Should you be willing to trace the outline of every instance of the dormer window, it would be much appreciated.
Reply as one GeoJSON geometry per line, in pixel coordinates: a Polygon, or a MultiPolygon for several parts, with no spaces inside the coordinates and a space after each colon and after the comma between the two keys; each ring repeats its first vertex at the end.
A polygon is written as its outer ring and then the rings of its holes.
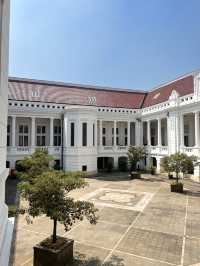
{"type": "Polygon", "coordinates": [[[40,97],[40,94],[38,90],[33,90],[32,93],[32,97],[40,97]]]}

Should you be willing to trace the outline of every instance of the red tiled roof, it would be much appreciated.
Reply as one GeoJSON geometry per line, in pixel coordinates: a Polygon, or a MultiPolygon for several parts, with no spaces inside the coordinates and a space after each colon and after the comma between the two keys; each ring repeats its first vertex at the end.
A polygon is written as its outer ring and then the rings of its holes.
{"type": "Polygon", "coordinates": [[[83,105],[92,105],[106,107],[138,108],[141,108],[143,102],[146,94],[147,93],[138,91],[138,92],[122,90],[106,89],[106,88],[68,84],[52,82],[53,83],[40,81],[16,78],[9,78],[9,99],[16,100],[32,101],[36,101],[54,103],[72,104],[83,105]],[[92,104],[89,101],[89,97],[96,97],[96,103],[92,104]],[[33,97],[32,92],[39,92],[39,97],[33,97]]]}
{"type": "Polygon", "coordinates": [[[89,105],[106,107],[139,109],[138,108],[151,106],[168,100],[173,90],[175,90],[182,96],[193,93],[194,92],[193,75],[189,75],[161,86],[149,92],[116,89],[94,86],[79,85],[56,82],[50,82],[19,78],[9,78],[9,99],[14,100],[32,101],[41,102],[57,103],[66,104],[89,105]],[[92,97],[96,97],[96,103],[90,103],[89,98],[92,97]],[[38,97],[33,96],[33,92],[39,93],[38,97]]]}
{"type": "Polygon", "coordinates": [[[191,75],[187,76],[162,86],[149,92],[146,97],[143,104],[143,107],[147,107],[158,104],[164,102],[168,100],[173,90],[175,90],[180,94],[178,95],[182,96],[193,93],[194,91],[193,77],[194,76],[191,75]]]}

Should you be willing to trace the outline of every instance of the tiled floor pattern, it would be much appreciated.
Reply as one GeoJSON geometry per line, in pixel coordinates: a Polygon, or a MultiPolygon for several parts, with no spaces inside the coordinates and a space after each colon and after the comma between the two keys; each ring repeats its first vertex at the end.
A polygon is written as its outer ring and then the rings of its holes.
{"type": "MultiPolygon", "coordinates": [[[[88,188],[73,192],[73,196],[77,199],[97,190],[103,188],[114,190],[123,190],[126,195],[126,191],[146,192],[154,195],[147,204],[143,211],[138,211],[131,209],[110,207],[106,206],[99,206],[99,222],[94,226],[85,221],[75,225],[70,232],[66,233],[60,224],[58,228],[58,233],[69,237],[75,239],[75,258],[73,266],[98,266],[102,265],[107,266],[157,266],[178,265],[183,266],[196,265],[200,264],[200,192],[200,186],[190,182],[190,190],[195,190],[195,193],[182,194],[182,195],[169,192],[169,184],[161,179],[149,178],[145,180],[125,180],[121,177],[119,180],[114,177],[109,176],[109,178],[92,179],[88,180],[90,184],[88,188]]],[[[16,227],[16,238],[13,247],[11,265],[18,266],[32,266],[33,246],[51,233],[52,229],[52,222],[45,217],[41,217],[35,220],[32,225],[27,225],[24,217],[19,217],[16,227]]]]}

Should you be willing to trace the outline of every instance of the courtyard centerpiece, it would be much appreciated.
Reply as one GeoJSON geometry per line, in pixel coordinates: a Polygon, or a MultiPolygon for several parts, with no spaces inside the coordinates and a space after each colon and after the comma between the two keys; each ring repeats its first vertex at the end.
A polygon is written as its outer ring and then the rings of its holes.
{"type": "MultiPolygon", "coordinates": [[[[19,186],[21,192],[21,196],[28,202],[28,207],[24,208],[21,208],[27,215],[34,218],[38,216],[45,215],[51,219],[53,225],[52,236],[50,236],[34,247],[34,266],[49,266],[53,265],[62,266],[66,265],[66,261],[71,261],[73,257],[73,240],[58,236],[57,233],[57,225],[59,221],[64,227],[66,231],[69,231],[74,223],[83,220],[85,216],[91,224],[96,224],[98,218],[96,214],[97,210],[91,202],[76,200],[69,196],[69,192],[76,189],[85,187],[87,184],[84,178],[84,174],[82,172],[70,173],[66,173],[62,171],[54,170],[49,168],[42,171],[38,170],[37,174],[30,171],[31,175],[28,177],[29,169],[37,168],[35,162],[35,158],[37,162],[37,155],[41,155],[42,151],[35,151],[37,153],[21,162],[21,164],[25,170],[21,175],[23,179],[19,186]],[[29,162],[29,167],[24,167],[27,166],[27,162],[29,162]]],[[[45,151],[42,158],[47,162],[50,158],[45,151]]]]}
{"type": "Polygon", "coordinates": [[[161,164],[164,170],[169,173],[174,172],[176,176],[176,181],[172,182],[171,185],[171,191],[174,192],[178,192],[182,193],[183,191],[183,182],[180,182],[181,173],[183,178],[185,174],[191,172],[193,169],[195,161],[196,163],[197,158],[194,156],[188,156],[187,154],[179,152],[163,158],[161,164]]]}
{"type": "Polygon", "coordinates": [[[140,147],[130,146],[128,150],[128,160],[130,169],[131,177],[132,179],[136,178],[140,178],[141,176],[141,175],[137,168],[137,164],[143,159],[144,159],[146,153],[144,147],[140,147]]]}

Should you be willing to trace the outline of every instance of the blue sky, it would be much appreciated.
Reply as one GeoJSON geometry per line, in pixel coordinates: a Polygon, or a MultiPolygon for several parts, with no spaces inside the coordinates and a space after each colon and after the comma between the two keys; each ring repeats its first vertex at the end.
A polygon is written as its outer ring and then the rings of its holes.
{"type": "Polygon", "coordinates": [[[11,0],[10,58],[9,75],[29,78],[108,86],[135,89],[149,89],[163,82],[173,79],[178,76],[191,71],[200,67],[200,36],[199,32],[200,22],[200,0],[194,0],[187,1],[181,0],[149,0],[145,1],[127,0],[23,0],[11,0]]]}

